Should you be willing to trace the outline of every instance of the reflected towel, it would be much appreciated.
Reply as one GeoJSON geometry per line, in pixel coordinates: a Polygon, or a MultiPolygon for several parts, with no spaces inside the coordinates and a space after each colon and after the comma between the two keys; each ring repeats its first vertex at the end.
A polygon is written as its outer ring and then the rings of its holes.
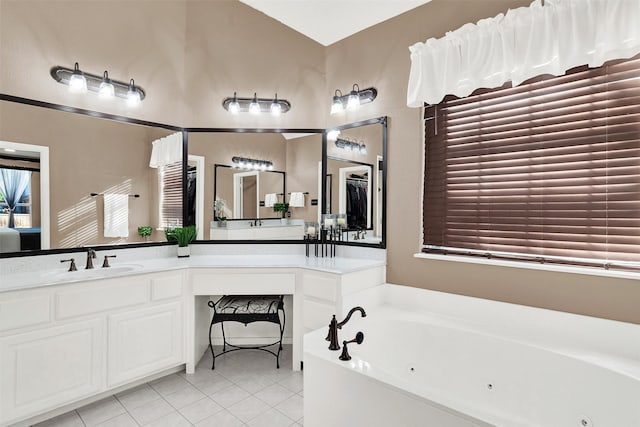
{"type": "Polygon", "coordinates": [[[277,194],[273,193],[267,193],[269,194],[265,194],[265,207],[273,207],[275,203],[278,203],[277,194]]]}
{"type": "Polygon", "coordinates": [[[129,233],[128,214],[128,194],[108,194],[108,193],[104,195],[104,237],[128,237],[129,233]]]}
{"type": "Polygon", "coordinates": [[[290,194],[289,205],[291,207],[304,207],[305,205],[305,196],[303,192],[293,192],[290,194]]]}

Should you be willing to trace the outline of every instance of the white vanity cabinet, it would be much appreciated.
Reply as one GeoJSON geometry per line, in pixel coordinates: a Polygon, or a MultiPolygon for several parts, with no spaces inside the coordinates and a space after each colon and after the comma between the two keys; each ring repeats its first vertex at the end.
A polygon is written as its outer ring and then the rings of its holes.
{"type": "Polygon", "coordinates": [[[184,289],[183,271],[172,271],[43,287],[30,290],[0,293],[0,426],[4,426],[109,390],[118,386],[184,363],[183,303],[184,289]]]}
{"type": "Polygon", "coordinates": [[[210,228],[210,239],[217,240],[301,240],[304,235],[304,224],[290,224],[292,225],[270,226],[263,226],[239,228],[227,227],[214,227],[210,228]]]}

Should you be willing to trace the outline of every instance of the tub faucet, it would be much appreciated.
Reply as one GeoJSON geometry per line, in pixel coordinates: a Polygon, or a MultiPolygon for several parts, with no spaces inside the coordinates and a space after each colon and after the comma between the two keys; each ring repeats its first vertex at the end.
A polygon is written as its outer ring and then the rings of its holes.
{"type": "Polygon", "coordinates": [[[327,335],[326,340],[330,342],[329,349],[334,351],[340,349],[338,341],[338,332],[337,330],[342,328],[350,319],[354,312],[359,311],[362,317],[366,317],[366,311],[361,307],[358,306],[351,309],[348,313],[346,318],[342,322],[338,323],[334,314],[329,325],[329,330],[327,335]]]}
{"type": "Polygon", "coordinates": [[[91,249],[88,249],[87,252],[87,258],[86,265],[85,269],[92,269],[94,268],[92,259],[96,258],[96,254],[95,250],[91,249]]]}

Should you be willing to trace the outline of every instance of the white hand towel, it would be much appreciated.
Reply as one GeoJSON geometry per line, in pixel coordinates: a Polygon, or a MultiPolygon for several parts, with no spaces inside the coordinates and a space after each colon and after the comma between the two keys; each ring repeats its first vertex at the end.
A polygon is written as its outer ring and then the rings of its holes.
{"type": "Polygon", "coordinates": [[[129,233],[128,214],[128,194],[104,194],[104,237],[128,237],[129,233]]]}
{"type": "Polygon", "coordinates": [[[277,194],[273,193],[267,193],[269,194],[265,194],[265,207],[273,207],[274,204],[277,203],[277,194]]]}
{"type": "Polygon", "coordinates": [[[303,192],[292,192],[290,195],[289,206],[292,207],[304,207],[305,205],[305,196],[303,192]]]}

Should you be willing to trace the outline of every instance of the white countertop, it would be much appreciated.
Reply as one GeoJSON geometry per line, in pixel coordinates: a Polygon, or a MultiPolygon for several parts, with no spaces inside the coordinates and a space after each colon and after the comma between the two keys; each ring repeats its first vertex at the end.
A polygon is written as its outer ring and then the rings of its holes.
{"type": "Polygon", "coordinates": [[[338,257],[330,258],[307,257],[300,255],[193,255],[187,258],[170,257],[132,261],[119,264],[117,260],[111,261],[112,267],[103,269],[98,265],[92,270],[86,270],[78,263],[78,271],[72,272],[66,272],[67,265],[60,265],[59,268],[40,271],[20,272],[3,275],[0,280],[0,292],[4,292],[87,281],[104,279],[157,272],[194,268],[301,268],[329,273],[342,274],[354,272],[374,267],[384,266],[386,261],[367,259],[338,257]]]}

